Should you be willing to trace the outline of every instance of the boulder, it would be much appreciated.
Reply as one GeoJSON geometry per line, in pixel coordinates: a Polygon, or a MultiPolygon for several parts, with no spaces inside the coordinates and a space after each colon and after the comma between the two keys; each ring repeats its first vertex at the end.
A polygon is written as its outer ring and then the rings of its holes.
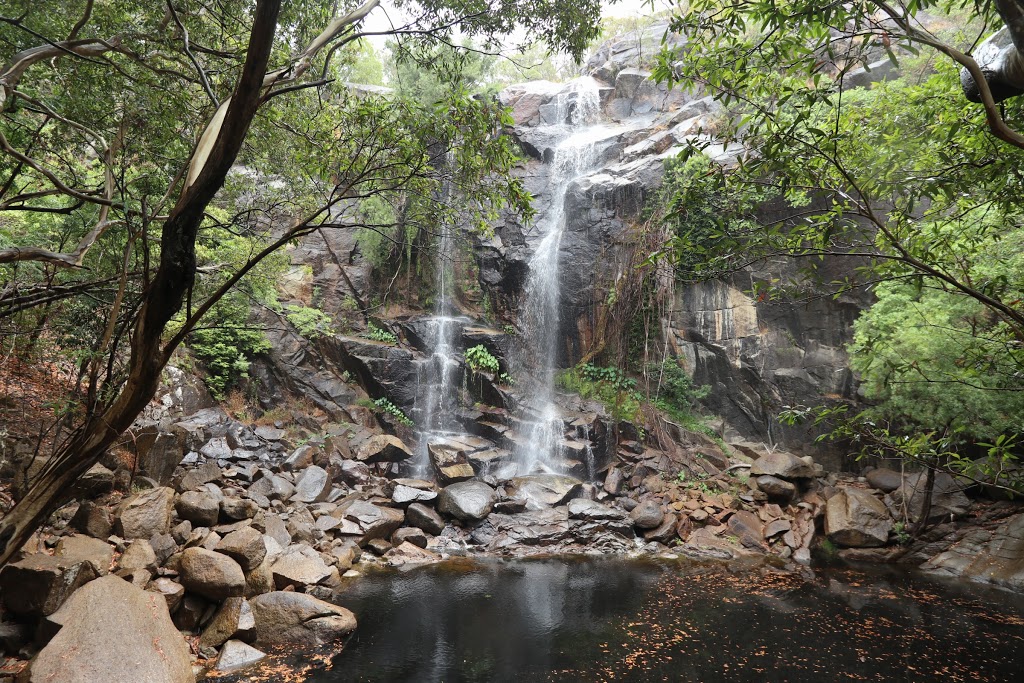
{"type": "Polygon", "coordinates": [[[753,464],[750,471],[751,476],[758,476],[767,475],[789,480],[810,478],[814,476],[814,467],[804,460],[791,453],[782,450],[762,455],[753,464]]]}
{"type": "Polygon", "coordinates": [[[409,524],[433,535],[438,535],[445,529],[445,523],[443,519],[435,510],[420,503],[412,503],[406,510],[406,517],[409,524]]]}
{"type": "Polygon", "coordinates": [[[350,611],[308,595],[296,592],[276,591],[255,597],[250,602],[256,621],[256,645],[260,647],[289,643],[310,646],[318,646],[333,642],[350,634],[356,628],[356,619],[350,611]]]}
{"type": "Polygon", "coordinates": [[[629,513],[629,517],[637,528],[644,530],[656,529],[660,526],[664,520],[664,515],[661,505],[658,501],[649,498],[638,505],[629,513]]]}
{"type": "Polygon", "coordinates": [[[267,555],[266,547],[263,535],[253,527],[249,526],[229,533],[217,544],[215,550],[232,558],[239,564],[244,572],[249,572],[261,564],[267,555]]]}
{"type": "Polygon", "coordinates": [[[359,542],[361,546],[373,539],[390,537],[403,523],[405,516],[401,510],[375,505],[367,501],[357,500],[346,509],[343,517],[358,524],[363,533],[362,537],[359,542]]]}
{"type": "Polygon", "coordinates": [[[628,515],[624,511],[606,506],[591,500],[580,498],[572,499],[568,504],[568,513],[570,518],[593,522],[607,522],[611,521],[620,522],[625,520],[628,515]]]}
{"type": "MultiPolygon", "coordinates": [[[[950,475],[943,472],[937,472],[934,479],[930,510],[928,516],[930,521],[949,520],[964,517],[972,504],[963,491],[963,486],[950,475]]],[[[906,475],[901,485],[891,495],[893,504],[899,512],[905,510],[910,519],[916,521],[923,515],[926,497],[927,477],[925,472],[914,472],[906,475]]]]}
{"type": "Polygon", "coordinates": [[[81,503],[78,510],[68,525],[88,536],[99,539],[106,539],[112,534],[114,520],[111,511],[107,508],[88,500],[81,503]]]}
{"type": "Polygon", "coordinates": [[[257,663],[266,657],[265,653],[239,640],[230,640],[225,642],[214,667],[215,671],[222,674],[234,673],[257,663]]]}
{"type": "Polygon", "coordinates": [[[317,450],[310,444],[303,444],[294,450],[289,456],[281,465],[281,469],[287,471],[300,471],[314,464],[314,456],[317,450]]]}
{"type": "Polygon", "coordinates": [[[181,603],[184,597],[185,589],[178,583],[166,577],[161,577],[151,581],[146,590],[161,595],[165,599],[169,612],[173,614],[181,603]]]}
{"type": "Polygon", "coordinates": [[[729,517],[728,524],[729,530],[739,541],[741,545],[752,550],[761,550],[765,549],[764,538],[764,525],[755,513],[745,510],[740,510],[729,517]]]}
{"type": "Polygon", "coordinates": [[[582,481],[569,476],[554,474],[535,474],[513,478],[505,488],[507,494],[510,498],[524,502],[529,510],[537,510],[562,505],[579,495],[582,487],[582,481]]]}
{"type": "Polygon", "coordinates": [[[893,522],[883,502],[865,490],[853,488],[843,488],[827,500],[825,511],[825,533],[831,541],[842,547],[878,547],[886,544],[893,522]]]}
{"type": "Polygon", "coordinates": [[[18,562],[7,565],[0,572],[0,595],[7,610],[18,615],[35,617],[53,614],[76,589],[96,578],[99,574],[90,560],[56,557],[43,553],[35,553],[18,562]]]}
{"type": "Polygon", "coordinates": [[[228,640],[234,638],[245,640],[251,640],[255,638],[255,619],[249,602],[241,597],[233,597],[225,600],[204,628],[199,640],[200,647],[218,647],[228,640]]]}
{"type": "Polygon", "coordinates": [[[30,683],[95,683],[99,681],[107,683],[195,683],[189,647],[172,624],[164,597],[137,588],[115,576],[109,575],[93,581],[76,592],[50,619],[62,628],[30,664],[30,673],[24,679],[30,683]]]}
{"type": "Polygon", "coordinates": [[[624,484],[625,479],[621,470],[616,467],[611,467],[608,472],[603,483],[603,487],[606,492],[611,495],[617,495],[621,494],[624,484]]]}
{"type": "Polygon", "coordinates": [[[220,601],[230,597],[242,596],[245,592],[246,584],[244,573],[238,563],[226,555],[202,548],[192,547],[182,552],[180,566],[180,579],[183,586],[190,591],[214,601],[220,601]]]}
{"type": "Polygon", "coordinates": [[[189,521],[196,527],[212,527],[217,523],[220,512],[220,503],[218,499],[209,493],[197,491],[186,491],[180,495],[175,505],[178,516],[182,519],[189,521]]]}
{"type": "Polygon", "coordinates": [[[174,490],[167,487],[159,487],[139,493],[128,498],[119,506],[116,530],[119,536],[126,539],[148,539],[157,534],[169,532],[174,504],[174,490]]]}
{"type": "Polygon", "coordinates": [[[420,548],[426,548],[429,540],[428,536],[423,530],[413,527],[404,527],[397,530],[391,537],[391,544],[396,547],[408,542],[420,548]]]}
{"type": "Polygon", "coordinates": [[[326,579],[331,575],[331,571],[318,552],[306,544],[298,544],[290,547],[273,561],[270,567],[276,587],[281,591],[289,585],[299,588],[315,585],[326,579]]]}
{"type": "Polygon", "coordinates": [[[877,468],[870,471],[866,474],[866,478],[869,484],[874,488],[887,493],[893,492],[901,486],[903,479],[902,474],[891,469],[885,468],[877,468]]]}
{"type": "Polygon", "coordinates": [[[484,519],[491,511],[497,498],[496,492],[488,485],[479,481],[466,481],[449,485],[442,490],[438,502],[438,509],[441,513],[449,515],[465,522],[472,522],[484,519]]]}
{"type": "Polygon", "coordinates": [[[771,499],[783,503],[787,503],[793,499],[797,492],[797,488],[793,483],[772,475],[762,475],[756,478],[757,487],[762,491],[771,499]]]}
{"type": "Polygon", "coordinates": [[[388,564],[394,567],[431,563],[440,561],[441,556],[436,553],[426,549],[411,542],[407,541],[397,546],[386,551],[383,555],[388,564]]]}
{"type": "Polygon", "coordinates": [[[259,507],[257,503],[250,499],[242,498],[235,496],[226,497],[220,501],[220,519],[230,522],[240,521],[253,518],[259,511],[259,507]]]}
{"type": "Polygon", "coordinates": [[[400,505],[416,502],[429,502],[435,500],[438,495],[436,491],[416,488],[399,484],[400,485],[396,485],[391,497],[393,502],[400,505]]]}
{"type": "Polygon", "coordinates": [[[90,561],[98,576],[107,575],[113,561],[114,548],[106,542],[92,537],[77,534],[72,536],[63,538],[58,542],[54,555],[60,557],[71,563],[82,561],[90,561]]]}
{"type": "Polygon", "coordinates": [[[308,503],[320,502],[326,500],[331,490],[331,478],[327,471],[317,465],[311,465],[303,470],[295,484],[295,492],[291,499],[301,502],[308,503]]]}
{"type": "Polygon", "coordinates": [[[371,437],[358,448],[354,457],[359,461],[367,463],[390,462],[399,462],[413,457],[413,453],[405,443],[397,437],[389,434],[378,434],[371,437]]]}
{"type": "Polygon", "coordinates": [[[170,484],[175,467],[181,462],[185,453],[184,446],[179,434],[168,432],[146,434],[135,442],[138,453],[138,470],[163,485],[170,484]]]}
{"type": "Polygon", "coordinates": [[[118,559],[118,566],[119,570],[130,572],[137,570],[144,570],[150,572],[151,574],[156,572],[158,565],[157,557],[149,541],[139,539],[132,542],[125,551],[118,559]]]}
{"type": "Polygon", "coordinates": [[[429,444],[428,450],[433,467],[440,483],[445,485],[470,480],[476,475],[463,450],[451,445],[443,444],[429,444]]]}

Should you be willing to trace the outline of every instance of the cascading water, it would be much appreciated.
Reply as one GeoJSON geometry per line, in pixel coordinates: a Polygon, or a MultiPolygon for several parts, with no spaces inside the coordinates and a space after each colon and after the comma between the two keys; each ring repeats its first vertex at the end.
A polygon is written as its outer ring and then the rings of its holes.
{"type": "MultiPolygon", "coordinates": [[[[419,445],[413,468],[413,474],[424,479],[430,476],[429,444],[442,440],[454,430],[453,410],[456,405],[458,363],[456,359],[455,338],[460,325],[465,323],[465,319],[454,315],[457,311],[453,298],[454,268],[454,246],[450,226],[444,224],[438,237],[435,279],[436,292],[435,315],[425,321],[427,326],[426,343],[432,354],[419,366],[418,379],[419,393],[417,411],[421,416],[419,445]]],[[[449,154],[448,165],[450,169],[453,160],[449,154]]],[[[450,187],[446,186],[445,195],[450,195],[450,187]]]]}
{"type": "Polygon", "coordinates": [[[599,137],[591,126],[596,122],[600,109],[598,84],[591,77],[573,81],[572,88],[557,96],[557,120],[568,134],[555,146],[549,176],[551,180],[551,204],[547,213],[538,224],[541,239],[529,263],[530,272],[526,288],[523,322],[530,360],[538,386],[534,399],[538,417],[529,430],[526,443],[520,447],[517,458],[521,473],[526,473],[538,467],[550,471],[560,470],[563,427],[554,398],[554,384],[559,342],[561,338],[560,321],[559,251],[566,223],[566,198],[571,184],[592,168],[596,160],[596,143],[599,137]]]}

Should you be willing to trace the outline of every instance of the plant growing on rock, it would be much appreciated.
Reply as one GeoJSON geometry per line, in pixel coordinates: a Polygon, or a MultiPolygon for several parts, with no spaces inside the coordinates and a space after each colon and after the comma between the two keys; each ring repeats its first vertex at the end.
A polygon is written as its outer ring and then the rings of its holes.
{"type": "Polygon", "coordinates": [[[494,355],[490,353],[484,345],[477,345],[466,350],[465,355],[466,364],[472,371],[480,373],[488,373],[495,376],[500,372],[500,362],[494,355]]]}
{"type": "Polygon", "coordinates": [[[375,341],[396,345],[399,342],[397,336],[393,333],[383,328],[377,326],[371,322],[368,326],[368,330],[365,335],[366,337],[375,341]]]}

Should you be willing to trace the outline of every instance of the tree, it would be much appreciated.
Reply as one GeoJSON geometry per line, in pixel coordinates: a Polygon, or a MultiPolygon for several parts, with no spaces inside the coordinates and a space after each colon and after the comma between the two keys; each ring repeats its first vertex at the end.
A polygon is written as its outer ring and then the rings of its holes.
{"type": "MultiPolygon", "coordinates": [[[[359,199],[379,197],[396,204],[418,197],[418,220],[438,220],[454,209],[426,199],[443,179],[455,183],[474,198],[461,212],[479,224],[505,204],[528,212],[528,196],[507,173],[515,157],[510,142],[492,134],[506,114],[453,90],[434,107],[337,88],[329,80],[333,63],[363,36],[362,21],[381,1],[330,3],[323,0],[196,3],[172,0],[162,7],[82,2],[43,5],[24,0],[6,5],[9,16],[0,16],[0,42],[9,58],[0,74],[0,214],[2,222],[0,320],[12,322],[16,316],[85,299],[91,303],[92,336],[79,354],[81,392],[43,470],[16,506],[0,522],[0,564],[7,562],[39,524],[62,500],[69,488],[133,422],[156,391],[162,371],[173,353],[212,308],[262,261],[293,240],[320,229],[383,228],[360,221],[359,199]],[[199,269],[201,236],[242,236],[250,250],[243,259],[199,269]],[[228,201],[223,192],[228,181],[249,173],[248,188],[228,201]],[[442,179],[433,158],[450,150],[457,161],[442,179]],[[228,219],[210,208],[237,209],[228,219]],[[228,175],[239,162],[245,165],[240,176],[228,175]]],[[[599,6],[594,0],[566,6],[553,1],[403,0],[398,4],[410,19],[388,34],[448,38],[455,29],[490,45],[519,27],[578,57],[596,31],[599,6]]]]}
{"type": "Polygon", "coordinates": [[[797,291],[802,296],[838,295],[853,287],[872,287],[880,301],[859,321],[853,359],[878,405],[836,433],[860,439],[876,452],[903,455],[931,467],[963,464],[953,453],[980,439],[999,440],[998,458],[1014,457],[1013,434],[1024,428],[1019,401],[1020,349],[1024,341],[1024,318],[1019,271],[993,266],[994,257],[1015,264],[1021,226],[1022,104],[1007,87],[1013,68],[985,69],[971,54],[972,41],[1014,14],[1015,2],[983,4],[952,2],[778,3],[771,0],[738,3],[695,0],[671,24],[690,39],[681,52],[663,52],[655,76],[709,93],[723,104],[724,114],[692,142],[691,154],[721,141],[742,143],[744,151],[733,163],[691,166],[673,215],[690,229],[678,231],[665,252],[697,278],[719,277],[780,255],[801,261],[804,278],[758,292],[763,299],[797,291]],[[854,277],[826,283],[817,276],[826,258],[857,258],[854,277]],[[772,220],[756,210],[757,192],[775,194],[789,206],[783,218],[772,220]],[[687,223],[693,197],[706,208],[699,226],[687,223]],[[881,79],[863,68],[885,69],[886,58],[896,69],[881,79]],[[974,89],[979,106],[964,98],[964,84],[974,89]],[[971,76],[971,86],[956,69],[971,76]]]}

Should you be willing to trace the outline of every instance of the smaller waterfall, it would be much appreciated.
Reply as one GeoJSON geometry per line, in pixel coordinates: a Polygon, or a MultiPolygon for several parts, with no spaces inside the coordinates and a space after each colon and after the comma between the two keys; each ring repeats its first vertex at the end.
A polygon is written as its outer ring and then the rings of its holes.
{"type": "MultiPolygon", "coordinates": [[[[432,475],[429,444],[441,440],[455,429],[453,413],[457,400],[459,363],[456,359],[456,335],[466,319],[455,316],[457,309],[454,303],[454,272],[455,250],[450,225],[442,224],[437,241],[435,284],[436,298],[434,316],[424,321],[428,325],[425,341],[432,354],[419,366],[417,381],[418,387],[417,411],[421,416],[419,445],[413,467],[413,476],[427,479],[432,475]]],[[[450,199],[451,187],[445,186],[444,195],[450,199]]],[[[452,154],[448,154],[448,168],[453,164],[452,154]]]]}
{"type": "Polygon", "coordinates": [[[548,470],[559,470],[564,429],[554,398],[554,383],[560,342],[563,338],[559,311],[560,301],[559,252],[566,221],[566,198],[572,182],[590,170],[595,163],[597,134],[590,128],[598,119],[600,108],[598,84],[591,78],[582,78],[572,83],[567,92],[559,94],[556,101],[558,126],[565,129],[566,135],[555,147],[550,170],[551,205],[538,226],[541,239],[529,263],[530,272],[526,288],[526,298],[523,315],[529,357],[526,364],[532,366],[538,387],[534,400],[538,415],[527,436],[527,443],[516,453],[521,472],[528,472],[537,467],[548,470]]]}

